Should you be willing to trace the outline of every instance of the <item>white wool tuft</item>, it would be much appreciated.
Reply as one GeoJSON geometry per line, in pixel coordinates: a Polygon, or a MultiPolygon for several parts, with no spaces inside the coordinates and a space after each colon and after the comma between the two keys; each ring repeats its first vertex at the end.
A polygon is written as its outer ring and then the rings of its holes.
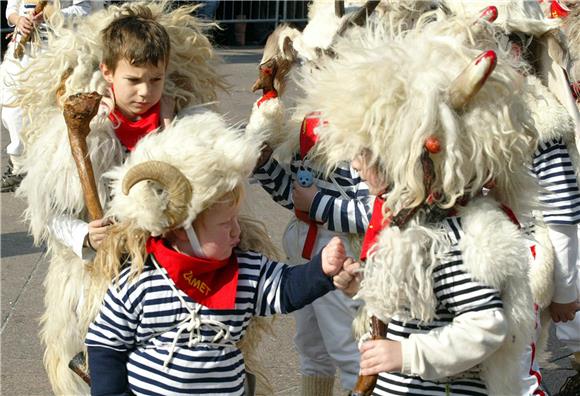
{"type": "Polygon", "coordinates": [[[496,194],[517,211],[524,205],[523,194],[534,186],[524,165],[530,159],[537,142],[537,133],[529,122],[525,103],[522,99],[523,80],[502,53],[498,53],[498,64],[486,83],[462,112],[452,109],[447,102],[447,91],[451,83],[481,52],[465,46],[462,38],[446,35],[447,31],[458,22],[444,20],[430,23],[403,34],[393,34],[380,25],[372,25],[364,31],[354,32],[335,44],[336,59],[303,75],[306,97],[300,100],[298,113],[314,109],[320,110],[329,125],[319,129],[319,138],[316,149],[330,168],[340,161],[352,159],[365,149],[371,149],[374,161],[384,173],[384,180],[392,186],[387,198],[387,206],[396,213],[403,208],[416,206],[426,199],[420,162],[424,141],[433,135],[441,141],[442,152],[431,156],[434,162],[436,178],[434,188],[445,196],[442,206],[453,206],[457,199],[465,195],[476,196],[487,182],[493,179],[497,185],[496,194]]]}
{"type": "Polygon", "coordinates": [[[523,0],[445,0],[441,2],[454,14],[464,19],[474,20],[478,19],[482,11],[489,6],[495,6],[498,10],[498,19],[492,23],[507,32],[525,32],[539,37],[540,36],[550,30],[558,28],[560,22],[557,20],[546,18],[542,9],[538,1],[523,0]]]}
{"type": "Polygon", "coordinates": [[[482,363],[482,375],[485,381],[490,395],[519,394],[519,385],[513,378],[518,378],[520,367],[518,357],[523,354],[531,339],[534,327],[533,302],[528,275],[530,258],[528,245],[519,229],[494,202],[488,199],[478,199],[460,211],[464,234],[459,243],[465,266],[474,279],[499,290],[501,297],[509,331],[506,341],[493,355],[482,363]]]}
{"type": "Polygon", "coordinates": [[[193,196],[189,208],[189,214],[183,225],[191,223],[199,213],[211,205],[217,199],[246,181],[258,158],[261,140],[238,129],[228,128],[224,120],[216,113],[209,111],[202,111],[176,120],[165,130],[159,133],[148,135],[140,141],[125,163],[105,175],[112,180],[112,198],[108,214],[117,217],[120,221],[133,220],[139,228],[149,231],[154,235],[159,235],[166,231],[168,221],[164,214],[168,198],[157,183],[146,181],[136,184],[130,191],[128,195],[124,195],[121,188],[123,177],[135,165],[152,160],[165,162],[178,168],[192,184],[193,196]]]}

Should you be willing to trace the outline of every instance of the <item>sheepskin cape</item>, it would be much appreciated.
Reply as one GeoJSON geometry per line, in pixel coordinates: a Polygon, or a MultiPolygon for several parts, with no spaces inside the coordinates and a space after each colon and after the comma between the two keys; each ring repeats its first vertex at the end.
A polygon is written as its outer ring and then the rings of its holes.
{"type": "MultiPolygon", "coordinates": [[[[480,198],[459,209],[459,214],[464,234],[458,244],[466,270],[474,280],[499,290],[508,327],[508,334],[502,346],[480,365],[482,375],[490,395],[517,395],[521,386],[513,379],[518,378],[522,354],[531,341],[534,327],[533,303],[528,276],[530,255],[528,244],[521,232],[494,200],[487,198],[480,198]]],[[[429,322],[435,317],[436,299],[433,287],[432,272],[439,263],[438,259],[451,247],[446,228],[437,223],[433,224],[414,222],[402,230],[397,227],[389,227],[382,232],[364,270],[364,277],[358,297],[364,300],[368,312],[386,321],[395,315],[414,318],[429,322]]]]}

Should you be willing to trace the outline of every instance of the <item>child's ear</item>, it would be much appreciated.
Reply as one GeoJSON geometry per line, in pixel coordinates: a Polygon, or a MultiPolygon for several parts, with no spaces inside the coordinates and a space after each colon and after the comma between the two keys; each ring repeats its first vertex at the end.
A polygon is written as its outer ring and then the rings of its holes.
{"type": "Polygon", "coordinates": [[[106,82],[107,81],[109,84],[113,84],[113,70],[111,70],[108,66],[103,63],[100,63],[99,68],[106,82]]]}

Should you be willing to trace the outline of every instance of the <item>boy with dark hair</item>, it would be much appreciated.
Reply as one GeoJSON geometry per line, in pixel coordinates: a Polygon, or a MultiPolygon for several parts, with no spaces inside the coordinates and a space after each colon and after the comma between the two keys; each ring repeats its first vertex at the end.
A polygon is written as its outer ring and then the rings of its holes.
{"type": "Polygon", "coordinates": [[[107,209],[108,187],[101,175],[122,163],[127,154],[142,137],[169,123],[175,112],[185,107],[216,101],[216,88],[224,86],[211,63],[213,55],[211,45],[203,33],[203,25],[191,15],[192,6],[168,12],[167,3],[135,4],[131,2],[118,7],[112,6],[88,17],[73,30],[56,26],[56,34],[49,41],[46,53],[34,60],[25,72],[26,76],[18,95],[18,105],[27,109],[30,121],[23,133],[27,148],[24,169],[27,173],[17,193],[26,198],[28,205],[25,214],[30,223],[30,229],[36,243],[47,243],[50,263],[45,284],[45,312],[41,320],[41,337],[46,347],[44,362],[55,394],[88,394],[88,387],[68,367],[70,359],[84,349],[84,336],[100,304],[106,284],[92,277],[94,251],[110,229],[110,221],[99,219],[89,222],[77,169],[72,157],[62,113],[62,102],[72,94],[95,91],[104,96],[99,113],[90,123],[90,133],[87,137],[87,147],[102,207],[107,209]]]}

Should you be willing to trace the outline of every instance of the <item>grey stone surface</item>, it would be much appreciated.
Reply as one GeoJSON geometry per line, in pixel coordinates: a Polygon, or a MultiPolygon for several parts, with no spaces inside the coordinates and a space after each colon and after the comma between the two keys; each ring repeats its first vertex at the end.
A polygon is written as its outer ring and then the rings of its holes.
{"type": "MultiPolygon", "coordinates": [[[[2,193],[1,198],[1,306],[1,363],[0,394],[9,396],[46,395],[52,394],[42,363],[43,351],[38,338],[38,321],[43,309],[43,293],[42,282],[46,273],[47,265],[42,248],[34,247],[31,238],[27,236],[26,225],[20,220],[25,205],[11,193],[2,193]]],[[[245,48],[218,51],[226,63],[219,68],[226,76],[231,87],[229,94],[221,93],[219,108],[233,124],[247,121],[252,104],[259,96],[248,91],[257,76],[257,64],[261,56],[261,50],[245,48]]],[[[299,394],[298,358],[293,346],[294,321],[291,316],[277,318],[273,325],[274,334],[266,337],[261,350],[276,395],[290,396],[299,394]]],[[[252,197],[252,209],[266,224],[273,240],[280,246],[281,237],[290,214],[277,205],[258,187],[253,186],[249,193],[252,197]]],[[[571,372],[563,369],[570,366],[567,359],[545,364],[544,376],[549,390],[553,393],[571,372]]],[[[548,345],[547,361],[567,353],[552,336],[548,345]]],[[[3,128],[1,136],[3,149],[8,143],[8,133],[3,128]]],[[[337,383],[334,395],[346,395],[337,383]]],[[[1,158],[2,167],[6,165],[7,158],[3,151],[1,158]]]]}

